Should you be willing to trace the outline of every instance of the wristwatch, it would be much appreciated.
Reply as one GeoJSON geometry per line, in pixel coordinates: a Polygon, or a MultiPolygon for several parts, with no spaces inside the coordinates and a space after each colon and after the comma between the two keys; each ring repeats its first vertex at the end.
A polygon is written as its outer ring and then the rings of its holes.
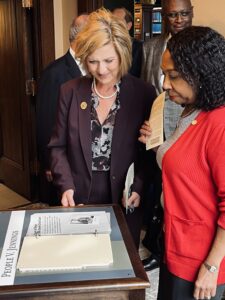
{"type": "Polygon", "coordinates": [[[206,268],[209,272],[214,273],[218,271],[218,268],[216,266],[212,265],[210,265],[206,262],[203,263],[206,268]]]}

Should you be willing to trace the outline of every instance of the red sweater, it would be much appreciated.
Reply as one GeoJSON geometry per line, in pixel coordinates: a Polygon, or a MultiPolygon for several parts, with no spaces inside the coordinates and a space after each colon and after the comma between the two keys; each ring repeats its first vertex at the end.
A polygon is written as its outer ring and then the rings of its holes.
{"type": "MultiPolygon", "coordinates": [[[[165,257],[166,263],[170,272],[179,277],[189,281],[195,281],[201,264],[206,259],[214,239],[217,227],[220,226],[225,230],[225,106],[209,112],[201,112],[196,119],[197,123],[193,122],[174,144],[170,148],[164,155],[162,165],[164,201],[165,211],[165,257]]],[[[225,259],[223,259],[219,269],[218,284],[225,283],[225,259]]]]}

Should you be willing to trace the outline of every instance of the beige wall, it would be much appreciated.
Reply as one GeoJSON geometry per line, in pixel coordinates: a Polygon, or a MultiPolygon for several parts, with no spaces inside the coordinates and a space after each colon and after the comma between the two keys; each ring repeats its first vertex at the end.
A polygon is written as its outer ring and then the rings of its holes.
{"type": "MultiPolygon", "coordinates": [[[[69,46],[68,35],[69,26],[73,17],[77,15],[77,0],[54,0],[54,11],[55,33],[55,57],[57,58],[63,55],[67,50],[69,46]]],[[[193,24],[196,25],[210,26],[225,36],[225,0],[192,0],[194,8],[194,19],[193,24]]]]}
{"type": "Polygon", "coordinates": [[[207,26],[211,27],[219,32],[225,36],[225,0],[192,0],[192,3],[194,7],[194,20],[193,25],[200,25],[207,26]]]}
{"type": "Polygon", "coordinates": [[[69,27],[73,18],[78,15],[77,14],[77,0],[53,0],[54,6],[54,13],[55,35],[55,58],[57,58],[63,55],[68,50],[69,46],[69,27]]]}

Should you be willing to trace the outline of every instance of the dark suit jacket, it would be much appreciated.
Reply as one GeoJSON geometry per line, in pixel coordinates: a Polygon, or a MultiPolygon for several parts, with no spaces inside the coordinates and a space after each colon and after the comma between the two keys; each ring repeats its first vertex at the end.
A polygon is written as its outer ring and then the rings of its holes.
{"type": "MultiPolygon", "coordinates": [[[[85,77],[66,82],[61,88],[56,125],[54,132],[49,145],[51,152],[51,168],[53,172],[55,182],[60,189],[61,193],[69,189],[74,189],[75,193],[74,197],[77,204],[82,203],[87,204],[90,195],[92,178],[92,162],[91,139],[91,116],[90,112],[91,106],[91,89],[92,79],[85,77]]],[[[112,141],[111,156],[110,177],[112,197],[112,202],[117,203],[121,200],[124,187],[125,179],[128,169],[132,162],[137,162],[140,157],[139,149],[143,146],[138,142],[139,130],[144,121],[148,117],[152,103],[156,96],[155,89],[141,80],[130,75],[125,75],[121,82],[120,97],[120,110],[117,112],[112,141]]],[[[133,190],[141,194],[143,186],[142,169],[138,163],[136,166],[133,190]]]]}
{"type": "Polygon", "coordinates": [[[75,61],[71,55],[69,51],[66,54],[53,62],[42,72],[38,85],[37,104],[37,141],[39,153],[39,159],[41,164],[43,168],[49,169],[49,156],[47,148],[52,132],[53,126],[55,121],[56,111],[59,93],[60,86],[67,81],[77,77],[81,76],[80,70],[75,61]]]}
{"type": "Polygon", "coordinates": [[[139,78],[141,77],[142,57],[142,47],[143,43],[141,40],[133,39],[132,40],[132,64],[130,69],[129,72],[132,75],[139,78]]]}

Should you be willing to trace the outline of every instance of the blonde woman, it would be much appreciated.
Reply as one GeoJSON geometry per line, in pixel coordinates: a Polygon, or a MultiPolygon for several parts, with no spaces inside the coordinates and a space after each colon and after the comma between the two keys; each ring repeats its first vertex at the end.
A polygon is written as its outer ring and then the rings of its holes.
{"type": "Polygon", "coordinates": [[[131,194],[128,200],[128,205],[134,207],[134,212],[126,215],[127,222],[136,245],[138,247],[142,221],[141,198],[143,187],[143,165],[141,151],[142,149],[138,141],[139,129],[149,113],[153,100],[156,96],[155,88],[128,74],[131,63],[131,41],[125,23],[103,8],[90,14],[87,24],[77,36],[75,47],[75,54],[87,72],[88,76],[70,81],[62,86],[60,95],[56,125],[49,146],[51,150],[51,166],[55,183],[62,195],[61,202],[63,206],[74,206],[80,204],[100,204],[119,203],[124,209],[123,192],[127,172],[131,164],[135,163],[135,171],[131,194]]]}

